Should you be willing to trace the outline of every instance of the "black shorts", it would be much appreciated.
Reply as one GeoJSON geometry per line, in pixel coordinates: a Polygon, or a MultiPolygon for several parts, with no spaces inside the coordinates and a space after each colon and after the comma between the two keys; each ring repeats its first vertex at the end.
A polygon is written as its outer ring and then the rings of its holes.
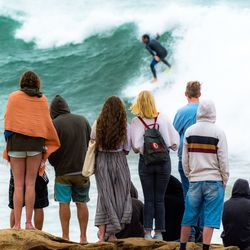
{"type": "MultiPolygon", "coordinates": [[[[48,193],[48,189],[47,187],[48,181],[46,181],[40,176],[38,176],[36,180],[35,192],[36,192],[34,208],[37,209],[45,208],[45,207],[49,206],[48,193]]],[[[14,191],[14,179],[12,173],[11,175],[9,185],[9,208],[14,209],[13,199],[14,191]]],[[[24,205],[25,207],[25,204],[24,205]]]]}

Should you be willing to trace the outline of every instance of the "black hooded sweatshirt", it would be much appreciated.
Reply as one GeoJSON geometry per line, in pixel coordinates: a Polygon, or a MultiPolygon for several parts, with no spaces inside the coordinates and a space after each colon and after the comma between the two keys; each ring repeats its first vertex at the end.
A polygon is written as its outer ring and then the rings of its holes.
{"type": "Polygon", "coordinates": [[[58,94],[53,100],[51,104],[50,111],[51,116],[59,137],[61,145],[61,147],[49,157],[49,161],[51,165],[55,168],[55,172],[56,176],[59,176],[71,174],[80,174],[82,170],[83,165],[90,138],[91,129],[89,124],[87,120],[82,116],[71,114],[69,107],[66,101],[58,94]]]}
{"type": "Polygon", "coordinates": [[[130,193],[132,198],[132,209],[133,209],[131,222],[130,224],[126,224],[124,229],[117,234],[116,235],[117,238],[120,239],[134,237],[144,237],[143,218],[143,209],[144,205],[143,204],[138,198],[138,192],[132,182],[131,183],[131,189],[130,193]]]}
{"type": "Polygon", "coordinates": [[[180,238],[181,224],[184,211],[184,201],[182,185],[178,179],[171,175],[165,195],[165,222],[166,232],[163,233],[163,239],[166,241],[175,241],[179,239],[180,238]]]}
{"type": "Polygon", "coordinates": [[[250,193],[249,184],[247,180],[242,179],[238,179],[235,183],[232,192],[232,196],[229,200],[225,202],[223,216],[222,220],[224,231],[222,235],[223,242],[225,247],[230,246],[238,246],[241,250],[250,247],[250,193]]]}

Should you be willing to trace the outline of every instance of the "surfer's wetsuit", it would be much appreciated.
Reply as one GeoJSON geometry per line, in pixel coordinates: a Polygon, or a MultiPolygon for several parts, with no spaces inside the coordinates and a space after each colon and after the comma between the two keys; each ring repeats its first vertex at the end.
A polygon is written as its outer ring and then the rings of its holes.
{"type": "MultiPolygon", "coordinates": [[[[165,58],[166,58],[168,53],[166,49],[161,45],[159,41],[157,41],[159,38],[159,36],[157,36],[156,39],[150,39],[148,43],[146,44],[146,48],[153,57],[155,56],[158,56],[162,62],[168,66],[170,68],[171,66],[165,58]]],[[[153,58],[153,59],[150,64],[150,67],[153,74],[154,78],[157,78],[156,74],[155,65],[159,63],[158,61],[157,61],[153,58]]]]}

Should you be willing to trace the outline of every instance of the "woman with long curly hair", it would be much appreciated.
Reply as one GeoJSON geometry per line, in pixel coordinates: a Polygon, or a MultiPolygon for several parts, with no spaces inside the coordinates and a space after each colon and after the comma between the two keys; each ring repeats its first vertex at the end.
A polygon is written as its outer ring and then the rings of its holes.
{"type": "Polygon", "coordinates": [[[125,225],[130,223],[132,214],[132,203],[130,193],[130,188],[131,182],[130,177],[130,173],[126,157],[131,148],[129,126],[127,123],[127,116],[123,102],[117,96],[112,96],[107,99],[97,120],[94,124],[92,130],[91,139],[96,140],[96,149],[97,153],[96,158],[95,175],[98,193],[97,206],[95,220],[95,224],[99,229],[99,239],[101,242],[107,240],[116,240],[115,234],[121,231],[125,225]]]}

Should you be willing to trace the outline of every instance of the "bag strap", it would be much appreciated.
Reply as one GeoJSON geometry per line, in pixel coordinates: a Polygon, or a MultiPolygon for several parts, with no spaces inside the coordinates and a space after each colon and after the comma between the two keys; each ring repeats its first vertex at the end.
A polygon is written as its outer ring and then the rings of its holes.
{"type": "MultiPolygon", "coordinates": [[[[141,122],[142,122],[145,127],[145,128],[150,129],[150,126],[147,124],[146,123],[139,115],[138,118],[141,122]]],[[[153,127],[155,129],[157,123],[158,115],[154,118],[154,122],[153,127]]]]}
{"type": "Polygon", "coordinates": [[[138,116],[138,119],[142,122],[145,127],[145,128],[150,129],[150,128],[142,118],[138,116]]]}

